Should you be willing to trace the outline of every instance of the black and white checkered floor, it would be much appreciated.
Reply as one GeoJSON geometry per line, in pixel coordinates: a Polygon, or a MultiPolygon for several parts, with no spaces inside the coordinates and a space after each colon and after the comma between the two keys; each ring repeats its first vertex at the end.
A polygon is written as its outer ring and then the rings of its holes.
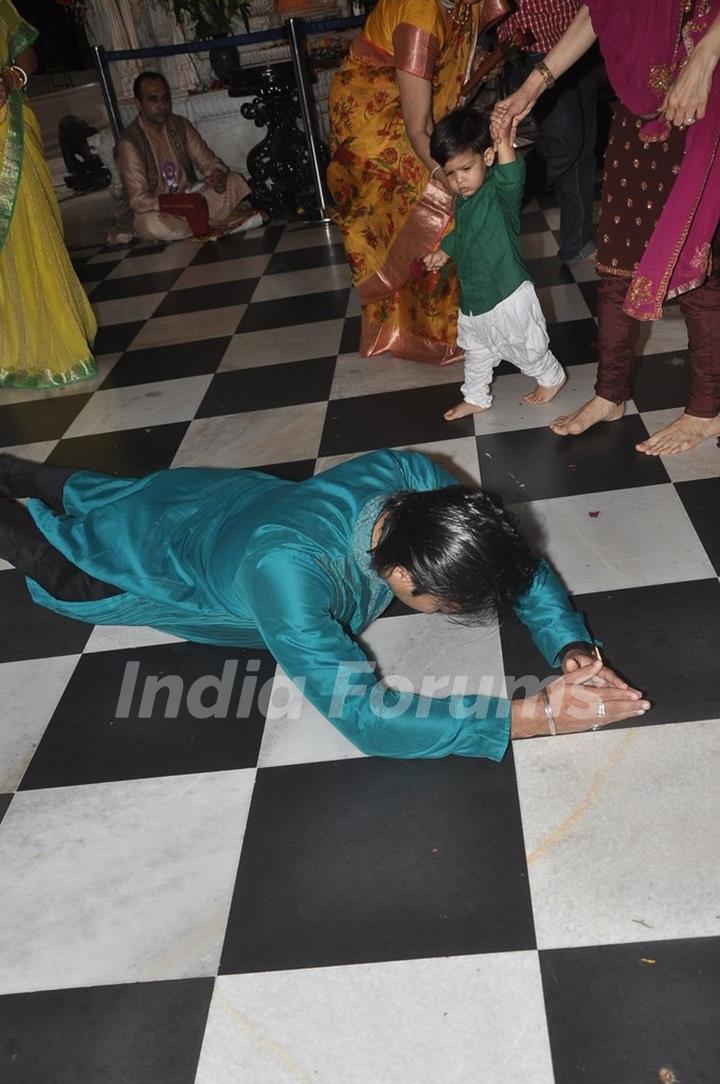
{"type": "MultiPolygon", "coordinates": [[[[514,372],[498,376],[492,412],[448,426],[441,414],[457,397],[461,372],[357,356],[358,309],[336,232],[323,226],[275,227],[201,247],[191,243],[75,254],[99,318],[100,378],[59,393],[0,392],[0,445],[32,458],[132,475],[171,465],[254,466],[297,480],[353,454],[383,445],[422,448],[504,496],[555,562],[613,663],[655,701],[643,722],[598,733],[518,743],[500,764],[457,758],[434,762],[398,762],[362,757],[277,678],[263,716],[196,719],[183,698],[173,719],[143,709],[136,696],[126,718],[116,708],[127,661],[138,662],[140,675],[219,676],[227,659],[238,663],[235,697],[243,681],[271,682],[276,668],[268,654],[189,645],[149,630],[91,628],[32,607],[19,574],[2,565],[0,781],[0,1080],[5,1084],[391,1084],[647,1084],[676,1078],[684,1084],[720,1081],[720,733],[716,669],[720,622],[720,452],[713,442],[690,455],[660,462],[634,453],[633,444],[683,406],[687,343],[677,308],[646,329],[636,397],[625,419],[572,441],[554,437],[545,423],[588,397],[594,373],[594,273],[571,274],[554,256],[557,213],[549,203],[526,210],[524,243],[558,355],[571,371],[566,391],[546,409],[521,404],[526,379],[514,372]]],[[[520,628],[467,630],[444,619],[390,611],[365,637],[386,674],[445,673],[455,681],[546,672],[520,628]]]]}

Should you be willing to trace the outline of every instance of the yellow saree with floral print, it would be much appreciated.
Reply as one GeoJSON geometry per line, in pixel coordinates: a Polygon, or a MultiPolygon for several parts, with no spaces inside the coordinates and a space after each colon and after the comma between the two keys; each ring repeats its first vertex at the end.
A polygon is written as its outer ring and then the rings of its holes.
{"type": "MultiPolygon", "coordinates": [[[[74,272],[63,241],[60,212],[43,155],[41,136],[36,116],[26,103],[22,89],[11,90],[0,110],[0,386],[44,388],[62,385],[95,375],[96,369],[91,346],[97,327],[90,305],[74,272]]],[[[22,20],[9,0],[0,0],[0,68],[5,68],[32,45],[37,32],[22,20]]]]}
{"type": "Polygon", "coordinates": [[[396,72],[397,68],[432,82],[433,116],[436,121],[458,105],[463,84],[468,74],[477,36],[478,4],[459,7],[459,16],[442,8],[437,0],[380,0],[332,83],[329,102],[332,156],[327,181],[338,208],[337,220],[342,230],[347,256],[362,305],[361,353],[366,357],[388,351],[399,357],[445,365],[463,356],[456,344],[458,289],[454,271],[435,284],[433,277],[413,273],[413,264],[433,249],[446,230],[453,212],[453,200],[446,190],[430,181],[428,171],[414,153],[405,128],[396,72]]]}

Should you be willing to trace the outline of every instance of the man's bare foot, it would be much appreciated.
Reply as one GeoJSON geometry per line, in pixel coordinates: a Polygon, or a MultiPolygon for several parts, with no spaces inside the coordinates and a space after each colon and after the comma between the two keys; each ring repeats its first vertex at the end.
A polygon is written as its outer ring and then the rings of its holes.
{"type": "Polygon", "coordinates": [[[720,415],[709,419],[691,416],[683,413],[669,425],[661,429],[646,440],[636,445],[636,451],[655,456],[677,454],[691,450],[707,438],[720,436],[720,415]]]}
{"type": "Polygon", "coordinates": [[[559,384],[548,387],[544,387],[537,384],[533,391],[522,397],[524,402],[534,405],[542,405],[550,402],[560,391],[566,382],[567,378],[566,375],[559,384]]]}
{"type": "Polygon", "coordinates": [[[480,406],[466,401],[465,400],[444,413],[444,419],[448,421],[456,420],[469,415],[486,411],[489,407],[480,406]]]}
{"type": "Polygon", "coordinates": [[[625,410],[625,404],[617,404],[598,396],[596,396],[577,410],[568,415],[559,417],[551,423],[550,428],[558,435],[564,436],[581,434],[594,425],[604,421],[608,422],[618,420],[623,417],[625,410]]]}

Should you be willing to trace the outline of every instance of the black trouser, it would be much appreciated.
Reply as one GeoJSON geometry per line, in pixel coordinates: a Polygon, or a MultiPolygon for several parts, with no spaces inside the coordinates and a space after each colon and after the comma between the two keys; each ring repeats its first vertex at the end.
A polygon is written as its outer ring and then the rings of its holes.
{"type": "MultiPolygon", "coordinates": [[[[11,563],[15,568],[33,579],[50,594],[59,600],[77,602],[98,600],[122,593],[119,589],[85,573],[49,543],[25,508],[12,500],[0,500],[0,556],[11,563]]],[[[71,469],[49,467],[18,459],[8,454],[0,454],[0,497],[37,497],[58,514],[64,514],[63,493],[65,482],[75,472],[71,469]]]]}

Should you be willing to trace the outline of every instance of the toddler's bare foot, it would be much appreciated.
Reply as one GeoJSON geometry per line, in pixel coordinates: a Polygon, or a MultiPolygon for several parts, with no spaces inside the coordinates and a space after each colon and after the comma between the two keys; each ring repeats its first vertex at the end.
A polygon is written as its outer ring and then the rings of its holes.
{"type": "Polygon", "coordinates": [[[550,428],[557,434],[562,436],[579,435],[597,423],[605,421],[609,422],[621,419],[625,412],[625,404],[617,404],[596,395],[591,400],[575,411],[568,415],[559,417],[551,423],[550,428]]]}
{"type": "Polygon", "coordinates": [[[661,429],[646,440],[636,445],[636,450],[652,456],[677,454],[691,450],[707,438],[720,436],[720,416],[709,419],[691,416],[683,413],[669,425],[661,429]]]}
{"type": "Polygon", "coordinates": [[[489,407],[480,406],[466,401],[465,400],[444,413],[444,419],[448,421],[456,420],[469,415],[486,411],[489,407]]]}
{"type": "Polygon", "coordinates": [[[542,405],[550,402],[560,391],[566,382],[567,377],[564,377],[562,381],[556,385],[548,387],[544,387],[537,384],[533,391],[523,396],[523,400],[529,404],[536,405],[542,405]]]}

